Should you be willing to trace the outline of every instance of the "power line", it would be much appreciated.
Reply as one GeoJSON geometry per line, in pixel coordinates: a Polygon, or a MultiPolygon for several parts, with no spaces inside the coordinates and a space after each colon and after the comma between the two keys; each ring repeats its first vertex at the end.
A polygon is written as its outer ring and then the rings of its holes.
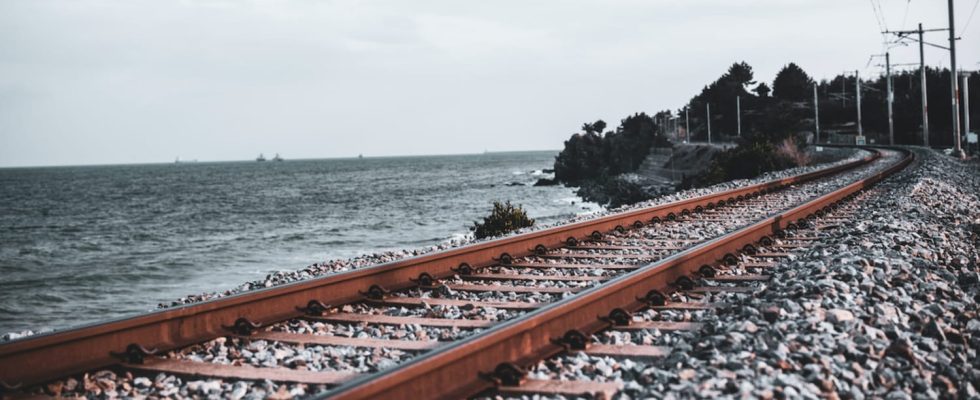
{"type": "Polygon", "coordinates": [[[980,5],[980,0],[977,0],[975,3],[973,8],[964,27],[961,30],[961,32],[965,32],[967,27],[969,27],[970,23],[971,22],[978,5],[980,5]]]}
{"type": "Polygon", "coordinates": [[[869,0],[869,2],[872,7],[873,12],[880,31],[885,31],[888,29],[885,29],[882,23],[882,19],[879,13],[879,11],[875,4],[875,0],[869,0]]]}
{"type": "Polygon", "coordinates": [[[906,25],[908,13],[909,11],[911,0],[907,0],[906,8],[903,17],[901,27],[902,30],[904,30],[906,25]]]}

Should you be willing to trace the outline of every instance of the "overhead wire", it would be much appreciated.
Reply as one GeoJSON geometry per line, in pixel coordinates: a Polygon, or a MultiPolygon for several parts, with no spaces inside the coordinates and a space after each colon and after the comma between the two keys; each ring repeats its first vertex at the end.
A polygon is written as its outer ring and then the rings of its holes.
{"type": "Polygon", "coordinates": [[[874,0],[869,0],[869,2],[872,7],[873,12],[877,23],[879,27],[879,31],[885,31],[879,12],[874,0]]]}
{"type": "Polygon", "coordinates": [[[906,7],[904,13],[900,30],[905,30],[909,10],[910,6],[911,0],[907,0],[906,7]]]}
{"type": "Polygon", "coordinates": [[[967,27],[968,28],[977,9],[977,6],[980,5],[980,0],[976,0],[974,5],[970,14],[964,26],[960,31],[961,32],[965,32],[967,27]]]}

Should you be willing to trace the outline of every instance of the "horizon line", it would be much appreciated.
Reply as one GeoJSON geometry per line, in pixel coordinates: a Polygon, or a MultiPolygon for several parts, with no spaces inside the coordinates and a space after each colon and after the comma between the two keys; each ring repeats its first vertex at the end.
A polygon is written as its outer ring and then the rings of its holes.
{"type": "MultiPolygon", "coordinates": [[[[0,170],[7,169],[48,168],[83,167],[135,166],[146,165],[166,165],[204,163],[224,163],[247,162],[259,162],[254,159],[227,159],[207,160],[189,159],[186,161],[180,161],[178,156],[175,161],[156,161],[121,163],[64,164],[20,165],[14,165],[0,166],[0,170]]],[[[557,152],[561,149],[536,149],[534,150],[510,150],[458,153],[403,154],[364,156],[362,154],[351,156],[335,156],[306,158],[284,159],[284,161],[308,161],[323,160],[368,159],[423,157],[454,156],[517,153],[540,152],[552,151],[557,152]]],[[[265,162],[274,163],[277,161],[268,160],[265,162]]]]}

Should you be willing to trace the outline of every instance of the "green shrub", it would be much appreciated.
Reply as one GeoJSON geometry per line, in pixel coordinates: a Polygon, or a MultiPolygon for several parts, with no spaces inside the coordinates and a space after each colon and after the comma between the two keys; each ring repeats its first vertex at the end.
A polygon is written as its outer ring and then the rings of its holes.
{"type": "Polygon", "coordinates": [[[797,162],[784,153],[777,150],[773,144],[765,141],[756,141],[743,143],[732,149],[716,154],[707,168],[697,175],[684,178],[679,186],[680,189],[708,186],[731,180],[753,178],[767,172],[790,168],[797,165],[797,162]]]}
{"type": "Polygon", "coordinates": [[[516,231],[522,228],[533,226],[535,221],[527,216],[526,211],[519,205],[515,207],[510,201],[503,203],[496,201],[493,204],[493,209],[490,215],[484,218],[482,223],[476,221],[471,229],[477,239],[499,236],[508,233],[516,231]]]}

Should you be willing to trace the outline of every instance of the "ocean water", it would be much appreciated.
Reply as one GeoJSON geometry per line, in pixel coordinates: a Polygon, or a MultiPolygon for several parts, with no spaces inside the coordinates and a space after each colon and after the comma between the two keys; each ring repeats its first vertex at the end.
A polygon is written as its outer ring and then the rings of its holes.
{"type": "Polygon", "coordinates": [[[548,223],[596,208],[580,201],[569,188],[530,186],[553,161],[556,152],[522,152],[472,155],[349,159],[291,160],[284,162],[235,162],[0,169],[0,334],[17,331],[60,329],[144,312],[185,295],[230,289],[246,281],[260,279],[274,271],[299,269],[316,262],[385,250],[421,248],[467,234],[470,224],[488,213],[492,199],[519,202],[538,223],[548,223]]]}

